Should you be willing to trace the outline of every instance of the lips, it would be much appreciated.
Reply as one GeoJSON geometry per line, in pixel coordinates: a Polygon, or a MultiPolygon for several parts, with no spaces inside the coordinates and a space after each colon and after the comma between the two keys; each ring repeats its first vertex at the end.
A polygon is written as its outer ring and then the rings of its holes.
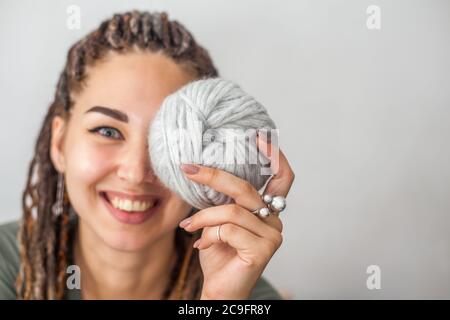
{"type": "Polygon", "coordinates": [[[145,201],[152,202],[158,199],[157,198],[156,196],[148,195],[132,195],[114,191],[105,190],[100,192],[105,193],[108,198],[108,200],[111,200],[116,197],[122,199],[126,200],[125,199],[133,201],[145,201]]]}
{"type": "MultiPolygon", "coordinates": [[[[100,191],[100,196],[107,209],[114,218],[123,223],[130,224],[139,224],[143,223],[149,219],[157,210],[159,206],[160,199],[156,197],[148,195],[128,195],[123,193],[111,191],[100,191]],[[143,211],[134,211],[128,206],[126,211],[115,207],[112,203],[112,198],[116,202],[118,198],[122,201],[139,201],[143,204],[146,203],[151,204],[149,208],[143,211]]],[[[140,207],[141,210],[146,207],[140,207]]]]}

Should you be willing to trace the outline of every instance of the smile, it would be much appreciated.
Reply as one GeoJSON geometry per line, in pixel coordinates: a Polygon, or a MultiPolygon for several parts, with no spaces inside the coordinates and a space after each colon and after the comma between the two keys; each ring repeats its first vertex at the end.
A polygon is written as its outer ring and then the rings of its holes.
{"type": "Polygon", "coordinates": [[[110,191],[100,191],[100,197],[106,206],[111,215],[119,221],[128,224],[139,224],[143,223],[151,217],[155,213],[160,201],[158,197],[146,195],[129,195],[122,193],[110,191]]]}
{"type": "Polygon", "coordinates": [[[134,201],[127,199],[121,199],[117,197],[113,198],[111,202],[114,207],[121,210],[129,212],[141,212],[145,211],[154,206],[154,202],[138,201],[134,201]]]}

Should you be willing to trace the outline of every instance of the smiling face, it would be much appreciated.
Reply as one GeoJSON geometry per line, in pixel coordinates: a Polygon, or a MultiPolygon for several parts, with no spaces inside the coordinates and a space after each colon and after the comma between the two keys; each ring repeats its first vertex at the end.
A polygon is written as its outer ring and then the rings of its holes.
{"type": "Polygon", "coordinates": [[[51,157],[56,168],[65,174],[67,192],[72,206],[79,216],[81,226],[112,248],[125,251],[141,250],[174,231],[180,220],[189,214],[190,206],[175,194],[164,188],[152,171],[148,151],[148,133],[149,127],[164,98],[189,82],[194,80],[194,74],[164,55],[156,53],[133,51],[125,54],[109,53],[106,57],[87,70],[87,79],[80,93],[75,95],[70,120],[66,122],[58,117],[53,120],[52,129],[51,157]]]}

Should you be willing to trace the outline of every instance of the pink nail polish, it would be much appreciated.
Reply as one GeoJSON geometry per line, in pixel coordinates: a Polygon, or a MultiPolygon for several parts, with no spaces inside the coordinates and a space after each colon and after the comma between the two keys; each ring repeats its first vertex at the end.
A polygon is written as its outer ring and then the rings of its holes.
{"type": "Polygon", "coordinates": [[[202,239],[198,239],[193,245],[194,248],[198,248],[198,247],[200,243],[200,240],[202,239]]]}
{"type": "Polygon", "coordinates": [[[182,228],[186,228],[191,223],[192,219],[190,216],[189,218],[187,218],[181,221],[179,225],[182,228]]]}
{"type": "Polygon", "coordinates": [[[199,171],[199,167],[195,165],[191,164],[183,164],[182,163],[181,168],[186,174],[195,174],[199,171]]]}

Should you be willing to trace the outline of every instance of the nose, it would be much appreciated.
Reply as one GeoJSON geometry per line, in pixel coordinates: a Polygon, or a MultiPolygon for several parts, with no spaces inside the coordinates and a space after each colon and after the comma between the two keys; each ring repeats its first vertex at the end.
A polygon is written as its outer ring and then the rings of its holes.
{"type": "Polygon", "coordinates": [[[145,141],[141,141],[129,142],[127,147],[123,149],[120,158],[120,163],[117,172],[118,177],[130,184],[137,185],[146,182],[154,183],[157,179],[151,167],[148,149],[148,143],[146,139],[145,141]]]}

